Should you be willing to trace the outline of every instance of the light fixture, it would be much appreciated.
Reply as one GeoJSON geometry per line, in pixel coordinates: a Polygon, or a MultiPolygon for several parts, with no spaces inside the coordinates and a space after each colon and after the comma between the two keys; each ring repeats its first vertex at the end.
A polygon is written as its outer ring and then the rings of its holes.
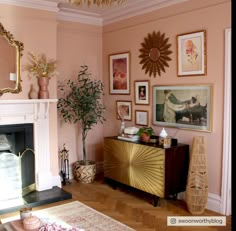
{"type": "Polygon", "coordinates": [[[126,0],[64,0],[68,3],[73,4],[71,5],[82,6],[83,4],[87,4],[88,6],[92,5],[103,6],[109,6],[114,3],[120,4],[124,1],[126,0]]]}

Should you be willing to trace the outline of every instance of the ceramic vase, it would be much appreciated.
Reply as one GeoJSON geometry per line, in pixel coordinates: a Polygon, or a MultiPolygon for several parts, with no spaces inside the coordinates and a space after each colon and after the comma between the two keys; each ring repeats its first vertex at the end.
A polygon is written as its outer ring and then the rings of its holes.
{"type": "Polygon", "coordinates": [[[39,87],[38,98],[41,99],[48,99],[49,97],[48,84],[49,86],[49,78],[45,77],[38,77],[38,83],[39,87]]]}
{"type": "Polygon", "coordinates": [[[35,89],[33,84],[31,84],[29,94],[29,99],[37,99],[38,97],[38,93],[35,89]]]}

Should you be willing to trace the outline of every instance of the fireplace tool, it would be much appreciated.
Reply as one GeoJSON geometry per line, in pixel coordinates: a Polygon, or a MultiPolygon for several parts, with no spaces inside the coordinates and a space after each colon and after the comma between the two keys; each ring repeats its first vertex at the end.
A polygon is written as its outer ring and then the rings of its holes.
{"type": "Polygon", "coordinates": [[[60,174],[60,175],[62,179],[62,184],[65,185],[67,184],[65,183],[70,183],[69,178],[69,150],[66,149],[65,145],[64,143],[63,148],[59,153],[60,153],[61,164],[60,169],[61,167],[60,174]]]}

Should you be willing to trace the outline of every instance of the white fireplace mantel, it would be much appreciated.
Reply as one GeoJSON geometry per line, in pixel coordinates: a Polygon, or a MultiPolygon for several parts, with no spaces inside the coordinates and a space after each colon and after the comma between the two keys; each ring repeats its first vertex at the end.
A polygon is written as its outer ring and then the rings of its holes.
{"type": "MultiPolygon", "coordinates": [[[[34,140],[35,162],[35,172],[36,190],[39,191],[50,189],[54,186],[55,182],[55,176],[53,181],[52,174],[50,168],[50,152],[49,121],[49,110],[51,103],[56,103],[57,99],[24,99],[22,100],[0,100],[0,125],[17,124],[29,123],[33,123],[34,129],[34,140]]],[[[61,185],[59,175],[57,178],[57,185],[61,185]]]]}

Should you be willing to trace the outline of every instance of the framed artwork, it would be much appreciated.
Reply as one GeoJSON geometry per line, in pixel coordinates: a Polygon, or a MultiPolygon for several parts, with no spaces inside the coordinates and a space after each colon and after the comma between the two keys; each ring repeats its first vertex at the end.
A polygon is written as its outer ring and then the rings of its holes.
{"type": "Polygon", "coordinates": [[[110,90],[110,94],[130,94],[130,53],[128,52],[124,52],[126,53],[114,54],[109,55],[109,80],[110,90]]]}
{"type": "Polygon", "coordinates": [[[132,120],[132,101],[121,101],[117,100],[116,102],[117,114],[117,119],[122,120],[122,119],[125,120],[132,120]]]}
{"type": "Polygon", "coordinates": [[[144,105],[149,104],[149,83],[148,79],[147,81],[142,80],[144,81],[136,81],[134,82],[135,86],[134,85],[135,91],[135,104],[139,104],[144,105]]]}
{"type": "Polygon", "coordinates": [[[163,127],[167,126],[193,130],[206,131],[211,132],[212,116],[212,87],[211,83],[206,85],[188,85],[180,86],[182,85],[170,86],[153,86],[153,123],[163,127]]]}
{"type": "Polygon", "coordinates": [[[140,110],[135,110],[135,124],[138,125],[147,126],[148,124],[148,111],[140,110]]]}
{"type": "Polygon", "coordinates": [[[206,47],[206,31],[204,30],[202,31],[198,31],[190,33],[177,35],[177,60],[178,76],[187,76],[206,75],[207,66],[206,47]]]}

